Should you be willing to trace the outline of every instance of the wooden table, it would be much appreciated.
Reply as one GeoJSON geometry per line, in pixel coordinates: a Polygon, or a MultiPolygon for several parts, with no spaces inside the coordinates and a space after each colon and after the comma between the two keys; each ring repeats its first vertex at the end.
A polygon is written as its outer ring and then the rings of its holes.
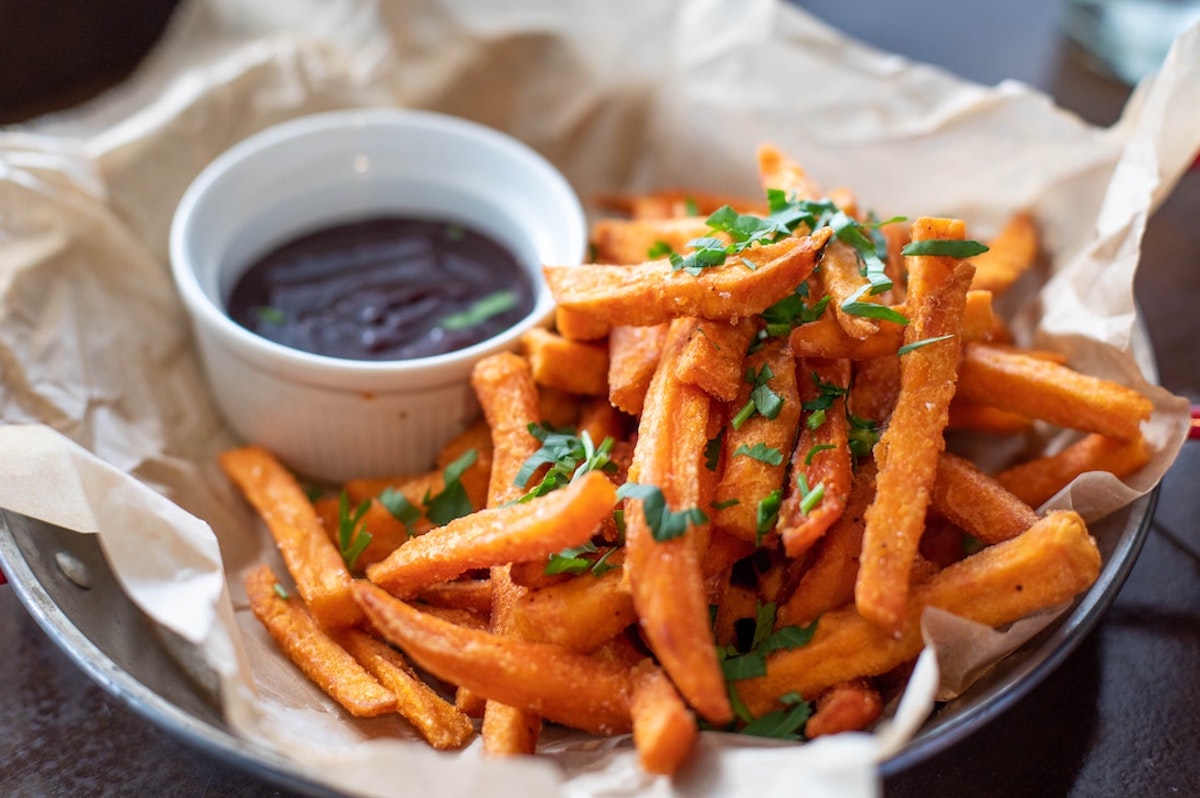
{"type": "MultiPolygon", "coordinates": [[[[1152,531],[1131,576],[1103,620],[1061,667],[996,720],[960,744],[885,781],[885,796],[1072,797],[1200,795],[1200,586],[1200,444],[1189,443],[1162,485],[1152,531]]],[[[9,586],[0,588],[0,795],[72,795],[282,796],[288,793],[176,741],[94,685],[51,642],[26,613],[9,586]]],[[[1113,121],[1127,94],[1126,88],[1086,70],[1057,33],[1056,5],[1039,0],[953,5],[930,0],[855,8],[857,4],[823,0],[801,3],[839,27],[878,46],[928,61],[986,83],[1013,76],[1052,93],[1059,104],[1098,124],[1113,121]]],[[[1166,388],[1200,401],[1200,314],[1194,306],[1200,294],[1200,173],[1192,171],[1152,221],[1136,286],[1166,388]]],[[[115,51],[112,39],[86,35],[73,46],[91,49],[92,66],[65,80],[60,74],[41,96],[27,93],[0,110],[1,122],[82,100],[126,69],[131,50],[147,44],[135,36],[115,51]]],[[[0,63],[5,58],[5,29],[0,23],[0,63]]],[[[131,2],[129,16],[147,6],[131,2]]]]}

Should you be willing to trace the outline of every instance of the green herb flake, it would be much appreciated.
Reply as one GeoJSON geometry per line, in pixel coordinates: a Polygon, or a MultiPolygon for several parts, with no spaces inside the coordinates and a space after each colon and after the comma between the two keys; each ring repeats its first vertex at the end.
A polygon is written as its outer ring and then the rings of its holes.
{"type": "Polygon", "coordinates": [[[857,458],[870,456],[875,445],[878,441],[880,436],[877,423],[871,420],[861,418],[851,413],[847,413],[847,417],[850,423],[850,428],[848,434],[848,444],[852,455],[857,458]]]}
{"type": "Polygon", "coordinates": [[[773,466],[780,466],[783,462],[783,453],[777,448],[768,446],[762,442],[758,442],[751,446],[743,444],[736,449],[733,456],[746,456],[763,463],[773,466]]]}
{"type": "Polygon", "coordinates": [[[764,538],[774,528],[778,518],[782,502],[782,490],[777,488],[768,493],[758,504],[756,510],[756,546],[761,546],[764,538]]]}
{"type": "Polygon", "coordinates": [[[680,537],[686,532],[689,525],[697,525],[705,523],[710,519],[698,506],[674,512],[668,507],[665,496],[657,486],[634,483],[626,483],[619,488],[617,494],[620,499],[632,498],[641,501],[644,517],[654,539],[661,542],[680,537]]]}
{"type": "Polygon", "coordinates": [[[282,584],[275,582],[273,585],[274,592],[282,599],[286,601],[290,599],[290,594],[282,584]]]}
{"type": "Polygon", "coordinates": [[[338,541],[339,551],[348,568],[352,571],[356,570],[358,560],[362,553],[371,544],[372,536],[366,529],[363,519],[371,505],[370,500],[363,500],[352,512],[349,506],[349,496],[344,490],[339,497],[338,524],[338,541]]]}
{"type": "Polygon", "coordinates": [[[914,350],[933,343],[953,338],[955,334],[947,334],[941,336],[933,337],[920,340],[909,343],[902,346],[897,350],[897,355],[903,355],[914,350]]]}
{"type": "Polygon", "coordinates": [[[441,320],[440,325],[444,330],[462,330],[477,326],[516,307],[519,299],[514,291],[507,289],[503,289],[492,293],[478,300],[463,311],[446,316],[441,320]]]}
{"type": "Polygon", "coordinates": [[[422,510],[415,505],[401,492],[392,487],[388,487],[378,495],[378,500],[391,514],[395,518],[403,524],[409,537],[413,536],[412,527],[422,516],[422,510]]]}
{"type": "Polygon", "coordinates": [[[770,387],[768,383],[775,375],[768,365],[764,364],[757,372],[752,367],[747,369],[744,379],[753,386],[748,400],[731,421],[731,425],[736,431],[756,413],[768,419],[775,419],[781,411],[784,399],[770,387]]]}
{"type": "Polygon", "coordinates": [[[956,239],[929,239],[931,240],[912,241],[902,249],[902,254],[908,256],[941,256],[957,258],[967,258],[979,255],[988,251],[988,247],[979,241],[968,239],[964,240],[956,239]]]}
{"type": "Polygon", "coordinates": [[[541,443],[541,447],[524,462],[513,482],[524,489],[541,466],[549,466],[541,481],[518,500],[524,502],[566,486],[589,471],[598,470],[611,474],[617,467],[610,458],[615,442],[611,437],[606,437],[599,446],[595,446],[586,430],[577,436],[571,429],[557,430],[547,423],[528,425],[528,431],[541,443]]]}
{"type": "Polygon", "coordinates": [[[715,437],[707,441],[704,450],[704,463],[707,470],[715,472],[719,468],[720,457],[723,449],[724,441],[727,431],[727,427],[722,427],[715,437]]]}
{"type": "Polygon", "coordinates": [[[831,450],[837,448],[834,444],[827,443],[815,445],[809,449],[804,458],[803,462],[805,466],[811,466],[816,455],[823,451],[831,450]]]}
{"type": "Polygon", "coordinates": [[[798,693],[792,692],[778,698],[786,707],[765,714],[746,723],[740,731],[744,735],[783,740],[800,741],[804,739],[803,730],[813,711],[812,703],[805,701],[798,693]]]}
{"type": "Polygon", "coordinates": [[[647,251],[647,258],[651,260],[657,260],[667,258],[674,254],[674,251],[670,244],[662,240],[656,240],[647,251]]]}
{"type": "Polygon", "coordinates": [[[468,450],[443,470],[444,486],[442,491],[424,501],[426,515],[434,525],[443,526],[453,520],[471,514],[474,510],[461,479],[462,474],[478,459],[478,452],[473,448],[468,450]]]}
{"type": "Polygon", "coordinates": [[[287,318],[286,313],[281,309],[277,307],[268,305],[260,305],[254,309],[260,321],[270,324],[282,324],[286,322],[287,318]]]}

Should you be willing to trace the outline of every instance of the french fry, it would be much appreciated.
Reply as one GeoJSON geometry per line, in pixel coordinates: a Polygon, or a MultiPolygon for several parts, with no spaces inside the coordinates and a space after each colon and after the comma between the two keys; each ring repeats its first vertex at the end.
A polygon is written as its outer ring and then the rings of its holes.
{"type": "Polygon", "coordinates": [[[1034,419],[957,396],[951,402],[949,413],[948,426],[953,429],[972,430],[1001,434],[1015,434],[1027,431],[1033,426],[1034,419]]]}
{"type": "Polygon", "coordinates": [[[348,591],[352,576],[343,558],[327,534],[311,503],[293,476],[272,454],[258,446],[248,446],[222,452],[218,462],[267,525],[294,583],[309,610],[323,628],[335,629],[353,625],[362,618],[348,591]]]}
{"type": "MultiPolygon", "coordinates": [[[[942,256],[910,256],[907,305],[911,321],[904,332],[906,345],[927,342],[903,356],[900,393],[888,427],[874,450],[879,466],[875,499],[867,511],[855,597],[858,612],[885,630],[897,631],[904,620],[909,586],[909,574],[919,543],[947,421],[949,403],[954,394],[960,345],[957,339],[972,271],[968,263],[942,256]]],[[[959,220],[919,219],[913,225],[913,240],[962,239],[964,225],[959,220]]]]}
{"type": "Polygon", "coordinates": [[[1149,418],[1153,408],[1149,399],[1132,389],[1114,382],[1082,373],[1047,359],[1008,348],[981,343],[970,343],[964,347],[959,380],[959,396],[1070,429],[1098,433],[1129,442],[1139,438],[1141,422],[1149,418]]]}
{"type": "Polygon", "coordinates": [[[613,325],[649,326],[683,316],[728,321],[758,313],[793,292],[795,288],[812,270],[817,256],[831,235],[827,227],[812,235],[749,248],[724,266],[707,268],[698,275],[675,269],[668,260],[648,261],[638,265],[615,268],[601,265],[564,266],[546,265],[543,271],[555,299],[563,307],[590,315],[613,325]]]}
{"type": "Polygon", "coordinates": [[[879,690],[865,680],[857,679],[832,686],[817,699],[815,711],[805,725],[805,736],[809,739],[842,732],[866,729],[882,715],[883,703],[879,690]]]}
{"type": "Polygon", "coordinates": [[[275,575],[267,565],[259,565],[247,575],[245,585],[252,612],[287,656],[314,683],[351,714],[357,717],[371,717],[397,711],[397,697],[372,676],[319,625],[300,602],[285,597],[275,575]]]}
{"type": "Polygon", "coordinates": [[[640,415],[649,385],[659,361],[669,324],[663,323],[649,326],[615,326],[609,338],[609,370],[608,377],[610,402],[619,409],[632,415],[640,415]]]}
{"type": "MultiPolygon", "coordinates": [[[[625,501],[626,539],[625,571],[643,631],[652,650],[687,702],[703,717],[717,724],[730,721],[732,714],[709,623],[707,598],[700,568],[701,555],[692,539],[697,529],[691,525],[684,534],[665,540],[656,539],[647,521],[642,500],[630,498],[625,501]]],[[[708,505],[696,492],[696,485],[680,475],[699,468],[708,433],[709,400],[704,391],[671,378],[674,362],[686,342],[691,325],[685,320],[672,324],[661,363],[647,394],[629,477],[631,482],[660,487],[669,509],[677,512],[708,505]]]]}
{"type": "Polygon", "coordinates": [[[1038,255],[1038,235],[1032,216],[1026,211],[1020,211],[1012,216],[998,234],[988,241],[988,251],[970,259],[976,270],[971,287],[992,291],[998,294],[1007,291],[1016,280],[1035,263],[1038,255]]]}
{"type": "Polygon", "coordinates": [[[744,365],[747,351],[756,334],[756,326],[751,319],[742,319],[735,323],[705,322],[696,326],[675,366],[675,377],[681,381],[701,388],[715,398],[725,401],[735,400],[743,384],[744,365]]]}
{"type": "MultiPolygon", "coordinates": [[[[822,255],[820,268],[818,273],[824,293],[831,297],[830,306],[834,318],[845,334],[855,340],[862,340],[875,333],[879,326],[876,320],[847,312],[842,306],[855,295],[861,293],[867,282],[860,270],[858,254],[849,244],[835,239],[826,247],[822,255]]],[[[858,301],[877,303],[879,298],[863,293],[858,301]]]]}
{"type": "Polygon", "coordinates": [[[608,391],[607,375],[609,366],[608,347],[597,343],[574,341],[540,327],[535,327],[522,334],[521,341],[523,352],[529,363],[534,380],[537,384],[580,395],[605,395],[608,391]]]}
{"type": "Polygon", "coordinates": [[[1107,471],[1120,478],[1128,476],[1146,464],[1151,456],[1141,435],[1128,442],[1092,433],[1054,454],[1040,457],[1012,466],[996,475],[997,481],[1028,505],[1038,507],[1078,476],[1089,471],[1107,471]]]}
{"type": "Polygon", "coordinates": [[[359,581],[352,591],[369,619],[385,638],[405,652],[417,665],[449,683],[465,686],[472,692],[508,706],[518,708],[563,724],[598,734],[612,734],[631,730],[631,686],[628,668],[546,643],[534,643],[488,632],[463,628],[423,613],[373,585],[359,581]]]}
{"type": "Polygon", "coordinates": [[[666,189],[642,194],[611,194],[595,198],[601,207],[627,215],[634,219],[666,219],[684,217],[706,216],[727,204],[743,213],[766,213],[766,207],[762,201],[729,194],[677,189],[666,189]]]}
{"type": "Polygon", "coordinates": [[[633,220],[611,219],[600,219],[592,225],[591,237],[595,262],[603,264],[626,265],[638,264],[654,257],[651,253],[655,248],[664,245],[674,252],[684,252],[693,248],[688,243],[695,239],[713,235],[703,217],[693,216],[684,218],[654,219],[637,218],[633,220]]]}
{"type": "Polygon", "coordinates": [[[982,543],[989,544],[1015,537],[1036,522],[1038,516],[1031,507],[1009,491],[997,480],[983,472],[971,462],[944,451],[939,458],[931,498],[931,506],[935,512],[956,524],[982,543]]]}
{"type": "Polygon", "coordinates": [[[585,653],[596,649],[637,620],[630,594],[622,588],[622,572],[616,568],[598,576],[586,572],[562,582],[526,592],[517,597],[512,608],[511,633],[525,640],[550,643],[585,653]]]}
{"type": "Polygon", "coordinates": [[[757,148],[757,158],[760,184],[766,189],[779,189],[802,200],[817,200],[824,196],[825,192],[817,182],[795,161],[786,155],[775,144],[763,143],[757,148]]]}
{"type": "Polygon", "coordinates": [[[777,628],[791,625],[805,626],[824,613],[838,608],[853,601],[866,510],[874,496],[875,482],[875,469],[872,463],[867,462],[860,465],[855,473],[849,497],[842,513],[812,550],[799,579],[790,596],[778,608],[776,622],[777,628]]]}
{"type": "Polygon", "coordinates": [[[611,327],[608,323],[594,318],[586,314],[580,313],[561,307],[555,307],[555,329],[565,338],[578,341],[599,341],[605,338],[610,332],[611,327]]]}
{"type": "Polygon", "coordinates": [[[734,407],[753,407],[752,393],[761,385],[772,391],[780,403],[773,418],[756,412],[742,423],[729,425],[724,432],[724,467],[717,485],[715,523],[721,529],[745,540],[757,542],[768,534],[769,529],[760,528],[761,505],[777,491],[775,498],[782,498],[787,455],[791,452],[801,414],[800,396],[794,362],[781,339],[774,339],[745,361],[747,373],[760,376],[743,379],[734,407]]]}
{"type": "Polygon", "coordinates": [[[617,502],[614,485],[601,473],[593,470],[561,490],[522,503],[490,508],[456,519],[419,537],[412,538],[397,549],[387,559],[366,568],[367,577],[374,583],[401,597],[412,597],[431,586],[457,577],[469,570],[514,562],[543,559],[565,548],[581,545],[590,539],[597,526],[611,513],[617,502]]]}
{"type": "Polygon", "coordinates": [[[845,394],[850,388],[851,369],[849,360],[829,361],[802,359],[798,367],[799,400],[807,406],[828,402],[828,408],[815,408],[808,414],[808,422],[801,428],[791,457],[792,475],[779,512],[778,530],[786,555],[797,558],[809,549],[843,513],[851,488],[852,476],[845,394]]]}
{"type": "Polygon", "coordinates": [[[445,608],[461,609],[484,614],[490,613],[492,604],[492,585],[488,579],[462,579],[434,584],[420,591],[418,597],[424,602],[445,608]]]}
{"type": "Polygon", "coordinates": [[[897,634],[861,616],[853,605],[822,615],[812,640],[804,646],[768,654],[766,676],[737,682],[738,696],[755,717],[780,706],[778,698],[794,690],[811,701],[832,686],[851,679],[882,674],[915,657],[921,649],[920,614],[926,606],[936,607],[985,625],[999,626],[1071,599],[1089,587],[1099,574],[1100,554],[1082,519],[1072,511],[1056,511],[1045,516],[1019,537],[986,548],[937,573],[913,590],[897,634]]]}
{"type": "Polygon", "coordinates": [[[422,736],[435,748],[444,750],[461,748],[474,734],[474,726],[467,715],[459,711],[418,677],[401,654],[378,638],[356,629],[347,629],[337,635],[337,642],[387,689],[394,694],[396,711],[413,725],[422,736]]]}
{"type": "Polygon", "coordinates": [[[646,772],[669,776],[675,774],[692,752],[698,737],[698,727],[693,713],[689,710],[664,672],[648,658],[635,666],[631,672],[632,691],[631,706],[633,739],[641,766],[646,772]]]}

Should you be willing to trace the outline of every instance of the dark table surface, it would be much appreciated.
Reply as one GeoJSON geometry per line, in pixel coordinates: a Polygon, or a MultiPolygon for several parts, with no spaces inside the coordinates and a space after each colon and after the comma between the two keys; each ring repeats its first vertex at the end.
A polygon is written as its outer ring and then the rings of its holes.
{"type": "MultiPolygon", "coordinates": [[[[1152,528],[1139,560],[1109,611],[1063,665],[991,723],[961,743],[885,781],[885,796],[1004,796],[1200,796],[1200,586],[1200,442],[1192,442],[1163,481],[1152,528]]],[[[27,614],[9,585],[0,587],[0,795],[29,796],[72,795],[280,796],[288,793],[175,740],[91,682],[55,645],[27,614]]],[[[985,84],[1015,77],[1051,93],[1060,105],[1100,125],[1115,120],[1128,89],[1088,69],[1058,34],[1058,4],[1039,0],[951,4],[927,0],[881,5],[811,0],[800,4],[848,32],[875,45],[933,63],[985,84]]],[[[1136,287],[1165,387],[1200,401],[1200,315],[1193,307],[1200,292],[1200,173],[1193,169],[1150,223],[1136,287]]],[[[95,27],[90,35],[63,32],[73,63],[54,58],[39,92],[37,82],[0,94],[0,124],[83,100],[126,73],[160,26],[142,3],[129,3],[128,15],[142,17],[118,42],[95,27]]],[[[17,67],[14,53],[35,63],[38,53],[5,47],[21,28],[0,24],[0,74],[17,67]]],[[[172,3],[153,3],[154,15],[165,16],[172,3]]],[[[46,35],[44,50],[54,50],[56,36],[46,35]]],[[[29,4],[0,2],[0,7],[34,8],[29,4]]]]}

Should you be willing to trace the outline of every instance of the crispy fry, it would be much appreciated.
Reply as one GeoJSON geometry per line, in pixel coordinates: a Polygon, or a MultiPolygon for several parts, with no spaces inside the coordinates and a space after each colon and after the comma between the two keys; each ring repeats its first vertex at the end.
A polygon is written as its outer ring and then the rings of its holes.
{"type": "MultiPolygon", "coordinates": [[[[690,526],[685,534],[666,541],[654,539],[640,500],[626,499],[626,560],[624,566],[643,631],[654,653],[689,704],[702,716],[715,723],[729,722],[732,715],[709,624],[707,598],[700,569],[701,555],[693,541],[697,527],[690,526]]],[[[659,369],[655,373],[639,425],[638,438],[629,477],[632,482],[660,487],[673,512],[709,505],[696,492],[698,483],[683,476],[699,469],[707,439],[708,397],[703,391],[672,379],[674,363],[684,345],[691,325],[685,320],[672,324],[659,369]]]]}
{"type": "Polygon", "coordinates": [[[455,581],[438,583],[421,590],[418,596],[422,601],[441,607],[467,610],[478,613],[490,613],[492,604],[492,586],[488,579],[462,579],[455,581]]]}
{"type": "Polygon", "coordinates": [[[641,766],[650,774],[673,775],[693,751],[698,735],[698,728],[694,715],[683,702],[665,673],[648,658],[631,670],[632,689],[631,706],[634,742],[641,766]]]}
{"type": "Polygon", "coordinates": [[[675,366],[675,377],[681,381],[702,388],[713,397],[725,401],[733,401],[741,390],[746,354],[756,333],[756,326],[751,319],[742,319],[734,323],[710,322],[697,324],[675,366]]]}
{"type": "Polygon", "coordinates": [[[610,332],[611,327],[608,323],[585,314],[569,310],[562,307],[556,307],[554,326],[558,333],[569,340],[582,341],[599,341],[605,338],[610,332]]]}
{"type": "Polygon", "coordinates": [[[472,369],[471,382],[491,431],[493,446],[493,460],[490,475],[487,506],[494,507],[520,497],[524,491],[515,479],[526,460],[541,447],[529,430],[529,425],[538,421],[540,412],[537,389],[528,362],[513,353],[500,353],[483,359],[472,369]]]}
{"type": "Polygon", "coordinates": [[[669,323],[646,326],[615,326],[609,338],[609,399],[614,406],[631,415],[641,414],[646,392],[659,362],[669,323]]]}
{"type": "Polygon", "coordinates": [[[611,194],[597,197],[597,201],[602,207],[629,215],[635,219],[665,219],[689,216],[706,216],[727,204],[743,213],[766,213],[766,207],[762,201],[729,194],[677,189],[667,189],[643,194],[611,194]]]}
{"type": "MultiPolygon", "coordinates": [[[[955,338],[934,341],[908,352],[903,358],[900,393],[891,420],[874,452],[879,466],[875,499],[867,511],[855,599],[858,612],[884,629],[897,632],[904,619],[912,562],[917,550],[947,421],[948,407],[955,389],[959,343],[955,338]]],[[[907,306],[911,320],[905,331],[906,344],[959,334],[966,295],[971,277],[971,267],[958,259],[938,256],[918,256],[910,258],[907,306]]],[[[913,240],[962,238],[964,225],[958,220],[921,219],[913,224],[913,240]]]]}
{"type": "Polygon", "coordinates": [[[356,582],[352,592],[370,620],[384,637],[404,651],[417,665],[450,683],[466,686],[471,692],[572,727],[599,734],[617,733],[631,729],[631,686],[628,668],[549,644],[531,642],[456,626],[421,612],[370,583],[356,582]]]}
{"type": "Polygon", "coordinates": [[[866,680],[857,679],[832,686],[817,699],[815,712],[805,724],[805,736],[809,739],[841,732],[866,729],[882,715],[883,703],[879,691],[866,680]]]}
{"type": "Polygon", "coordinates": [[[777,628],[791,625],[806,626],[819,616],[853,601],[855,581],[858,569],[858,560],[861,550],[865,511],[873,498],[875,485],[875,469],[872,463],[864,462],[856,471],[847,503],[841,515],[814,548],[796,586],[786,601],[778,607],[776,622],[777,628]]]}
{"type": "Polygon", "coordinates": [[[791,456],[792,476],[785,492],[779,514],[779,533],[788,557],[798,557],[811,547],[841,515],[845,508],[852,482],[849,424],[845,406],[845,393],[850,387],[850,361],[826,361],[805,358],[798,366],[799,400],[811,409],[807,422],[801,429],[791,456]],[[813,407],[827,401],[828,407],[813,407]]]}
{"type": "Polygon", "coordinates": [[[1015,537],[1036,522],[1038,516],[1031,507],[1006,489],[1000,482],[981,471],[973,463],[944,451],[938,460],[936,476],[931,497],[931,507],[939,514],[954,523],[983,543],[988,544],[1015,537]]]}
{"type": "Polygon", "coordinates": [[[439,451],[435,462],[436,470],[423,474],[400,475],[376,478],[361,478],[349,480],[343,486],[352,505],[356,505],[364,500],[377,497],[389,488],[403,492],[410,501],[419,506],[422,498],[426,493],[436,493],[444,488],[444,478],[441,471],[472,449],[478,458],[463,474],[461,479],[475,507],[482,507],[485,499],[492,452],[491,433],[485,420],[481,419],[470,425],[444,445],[439,451]]]}
{"type": "Polygon", "coordinates": [[[1088,471],[1107,471],[1120,478],[1128,476],[1146,464],[1151,459],[1144,440],[1141,436],[1127,442],[1092,433],[1054,454],[1041,457],[1013,466],[995,475],[998,482],[1030,506],[1038,507],[1078,476],[1088,471]]]}
{"type": "Polygon", "coordinates": [[[588,314],[614,325],[649,326],[680,317],[691,316],[715,320],[729,321],[758,313],[793,292],[796,286],[811,272],[818,254],[830,237],[829,229],[824,228],[811,236],[785,239],[777,243],[749,248],[723,266],[707,268],[695,276],[684,270],[675,270],[668,260],[649,261],[639,265],[616,268],[592,265],[564,267],[549,265],[542,270],[559,305],[588,314]],[[752,270],[742,260],[755,264],[752,270]]]}
{"type": "Polygon", "coordinates": [[[1090,587],[1099,573],[1100,555],[1081,518],[1071,511],[1057,511],[1047,515],[1022,535],[984,549],[935,574],[913,590],[897,635],[860,616],[853,605],[821,616],[814,638],[805,646],[768,655],[766,676],[737,682],[738,695],[754,716],[779,707],[778,698],[793,690],[811,700],[831,686],[851,679],[882,674],[913,658],[921,650],[920,615],[924,608],[931,605],[986,625],[999,626],[1069,599],[1090,587]]]}
{"type": "Polygon", "coordinates": [[[396,709],[435,748],[444,750],[461,748],[474,733],[474,726],[467,715],[459,711],[418,677],[401,654],[376,637],[355,629],[349,629],[339,633],[337,639],[339,644],[386,688],[395,695],[396,709]]]}
{"type": "Polygon", "coordinates": [[[602,396],[608,393],[607,375],[609,366],[608,347],[597,343],[573,341],[542,328],[535,327],[523,334],[521,340],[523,352],[529,363],[536,384],[565,391],[573,394],[602,396]]]}
{"type": "MultiPolygon", "coordinates": [[[[852,340],[863,340],[878,330],[878,322],[868,317],[847,312],[842,306],[868,284],[860,270],[858,254],[851,245],[835,239],[827,246],[822,254],[820,269],[816,272],[819,276],[824,294],[831,296],[830,307],[839,326],[852,340]]],[[[877,303],[879,297],[862,294],[857,301],[877,303]]]]}
{"type": "Polygon", "coordinates": [[[852,362],[852,381],[851,390],[847,397],[847,411],[858,419],[884,427],[892,412],[900,390],[901,359],[891,354],[852,362]]]}
{"type": "Polygon", "coordinates": [[[563,489],[523,503],[490,508],[454,520],[444,526],[407,541],[386,559],[367,568],[367,576],[374,583],[402,597],[414,596],[433,585],[455,578],[472,569],[514,562],[542,559],[565,548],[580,545],[589,540],[595,530],[616,504],[615,487],[602,473],[593,470],[563,489]]]}
{"type": "Polygon", "coordinates": [[[652,250],[664,245],[672,251],[683,253],[693,248],[688,243],[695,239],[713,235],[706,222],[704,217],[691,216],[682,218],[621,220],[617,219],[601,219],[593,224],[591,234],[595,262],[603,264],[628,265],[638,264],[654,257],[652,250]]]}
{"type": "Polygon", "coordinates": [[[997,235],[988,242],[988,251],[971,259],[976,271],[972,283],[972,288],[986,289],[998,294],[1008,290],[1017,279],[1035,263],[1038,253],[1038,235],[1032,216],[1026,211],[1021,211],[1013,215],[997,235]]]}
{"type": "Polygon", "coordinates": [[[951,402],[948,423],[948,428],[981,431],[1002,434],[1013,434],[1028,431],[1033,425],[1033,420],[1026,416],[1003,410],[956,395],[951,402]]]}
{"type": "Polygon", "coordinates": [[[368,718],[397,710],[397,697],[382,685],[324,631],[299,601],[284,598],[275,575],[267,565],[259,565],[247,575],[245,586],[252,611],[286,655],[313,682],[354,716],[368,718]]]}
{"type": "MultiPolygon", "coordinates": [[[[800,397],[794,362],[781,339],[774,339],[746,360],[747,371],[760,376],[773,375],[762,383],[781,400],[776,416],[769,418],[757,411],[738,426],[731,425],[724,430],[724,467],[717,485],[715,524],[724,531],[748,541],[758,541],[768,535],[769,529],[759,527],[760,505],[776,491],[781,491],[775,498],[781,497],[786,467],[786,457],[793,447],[801,414],[800,397]]],[[[753,376],[749,382],[743,379],[734,407],[743,407],[752,401],[751,397],[758,381],[753,376]]]]}
{"type": "Polygon", "coordinates": [[[525,592],[517,598],[512,609],[512,633],[524,640],[552,643],[575,651],[589,652],[602,645],[636,620],[631,597],[621,586],[622,576],[619,568],[597,576],[587,572],[560,583],[525,592]]]}
{"type": "Polygon", "coordinates": [[[309,611],[323,628],[334,629],[355,624],[362,617],[349,593],[351,575],[341,555],[327,534],[311,503],[291,473],[271,454],[258,446],[248,446],[223,452],[218,460],[222,468],[266,523],[288,570],[309,611]]]}
{"type": "Polygon", "coordinates": [[[1153,403],[1137,391],[1114,382],[1085,374],[1046,359],[1007,348],[980,343],[966,345],[960,369],[959,394],[965,398],[1071,429],[1098,433],[1125,441],[1135,441],[1140,434],[1140,423],[1150,417],[1153,403]]]}
{"type": "Polygon", "coordinates": [[[824,196],[825,192],[815,180],[796,162],[783,153],[776,145],[764,143],[758,147],[757,156],[760,184],[766,189],[779,189],[802,200],[817,200],[824,196]]]}

